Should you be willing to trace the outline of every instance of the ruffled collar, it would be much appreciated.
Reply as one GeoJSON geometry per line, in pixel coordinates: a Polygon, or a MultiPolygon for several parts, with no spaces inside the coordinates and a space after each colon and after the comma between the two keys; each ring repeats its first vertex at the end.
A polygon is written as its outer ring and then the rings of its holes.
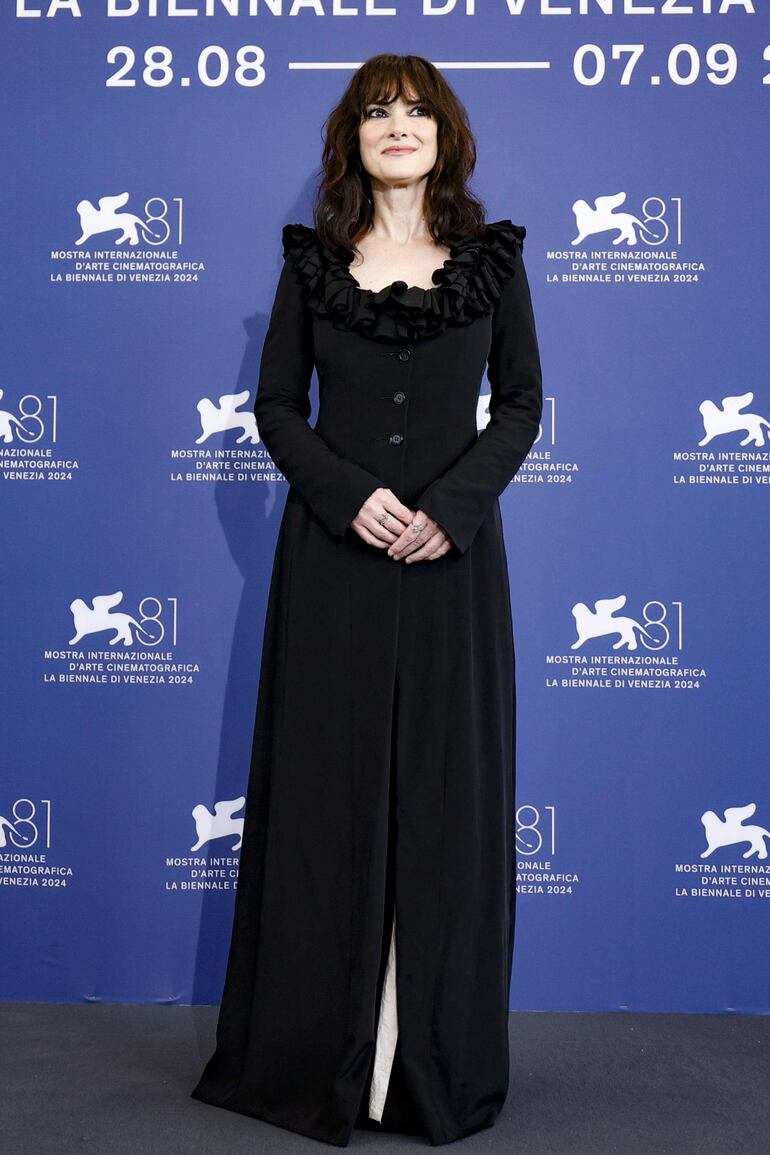
{"type": "Polygon", "coordinates": [[[341,257],[320,243],[315,229],[299,223],[286,224],[282,231],[284,257],[291,258],[312,310],[320,317],[328,318],[335,328],[355,330],[368,337],[379,339],[410,340],[435,333],[449,325],[465,325],[491,312],[507,280],[513,275],[517,250],[523,244],[526,228],[505,219],[485,224],[480,238],[462,240],[450,248],[450,256],[433,275],[434,287],[429,289],[408,285],[401,279],[377,291],[361,288],[341,257]]]}

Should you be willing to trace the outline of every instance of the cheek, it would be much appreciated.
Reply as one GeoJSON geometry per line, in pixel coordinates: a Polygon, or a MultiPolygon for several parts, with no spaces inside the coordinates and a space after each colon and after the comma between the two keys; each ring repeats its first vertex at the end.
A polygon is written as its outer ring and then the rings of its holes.
{"type": "Polygon", "coordinates": [[[359,131],[359,144],[362,149],[371,149],[375,144],[377,135],[376,126],[370,121],[364,123],[359,131]]]}

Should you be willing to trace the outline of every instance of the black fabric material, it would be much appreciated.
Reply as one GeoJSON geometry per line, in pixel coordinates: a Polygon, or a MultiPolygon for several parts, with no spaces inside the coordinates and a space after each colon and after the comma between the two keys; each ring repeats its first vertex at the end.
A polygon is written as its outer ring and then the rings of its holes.
{"type": "Polygon", "coordinates": [[[434,288],[424,289],[398,280],[378,291],[361,289],[351,269],[340,256],[321,244],[314,229],[302,224],[287,224],[282,233],[284,257],[291,259],[313,312],[320,317],[329,319],[337,329],[356,331],[369,338],[405,341],[431,335],[448,325],[465,325],[490,312],[515,268],[517,249],[523,245],[526,229],[506,219],[487,224],[479,238],[467,239],[450,246],[450,257],[433,273],[434,288]]]}
{"type": "Polygon", "coordinates": [[[340,1146],[347,1146],[369,1090],[390,894],[395,898],[399,1037],[382,1126],[418,1126],[434,1146],[492,1125],[508,1093],[507,1023],[515,908],[515,717],[514,650],[507,563],[498,498],[536,438],[543,400],[538,349],[521,249],[524,227],[496,221],[480,244],[455,249],[432,291],[395,284],[375,295],[345,283],[345,311],[336,307],[340,269],[299,225],[284,229],[285,257],[262,355],[255,411],[262,440],[289,482],[270,583],[234,922],[215,1050],[192,1096],[340,1146]],[[448,529],[454,547],[438,560],[408,565],[365,543],[349,526],[365,499],[383,484],[412,509],[422,508],[448,529]],[[492,391],[489,425],[477,436],[475,407],[486,364],[492,391]],[[317,367],[320,405],[315,427],[308,425],[310,379],[317,367]],[[374,312],[379,322],[367,335],[361,325],[374,312]],[[413,336],[403,340],[404,317],[413,336]]]}
{"type": "MultiPolygon", "coordinates": [[[[362,1129],[394,1132],[404,1134],[423,1134],[423,1128],[411,1097],[401,1061],[401,1050],[397,1039],[384,1107],[381,1120],[369,1118],[368,1101],[374,1067],[375,1055],[374,1050],[355,1126],[362,1129]]],[[[376,996],[376,1005],[378,1009],[384,986],[395,900],[395,856],[397,813],[396,775],[392,766],[391,777],[386,875],[385,908],[380,966],[376,996]]],[[[396,678],[393,718],[394,733],[398,724],[398,682],[396,678]]]]}

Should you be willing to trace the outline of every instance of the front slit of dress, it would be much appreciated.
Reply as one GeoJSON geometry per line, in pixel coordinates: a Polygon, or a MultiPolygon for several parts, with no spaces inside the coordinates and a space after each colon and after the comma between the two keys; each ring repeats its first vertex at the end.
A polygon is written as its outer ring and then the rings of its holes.
{"type": "Polygon", "coordinates": [[[395,798],[396,776],[395,759],[398,704],[398,678],[394,685],[394,694],[392,712],[390,776],[388,795],[388,823],[386,853],[386,911],[391,894],[392,909],[390,939],[381,990],[376,1034],[375,1051],[368,1100],[368,1117],[381,1123],[393,1064],[398,1032],[395,931],[396,927],[395,886],[395,863],[396,815],[395,798]]]}
{"type": "Polygon", "coordinates": [[[371,1081],[369,1099],[369,1117],[381,1122],[395,1052],[398,1030],[396,986],[395,923],[395,906],[394,906],[389,950],[381,998],[377,1030],[373,1073],[371,1081]]]}

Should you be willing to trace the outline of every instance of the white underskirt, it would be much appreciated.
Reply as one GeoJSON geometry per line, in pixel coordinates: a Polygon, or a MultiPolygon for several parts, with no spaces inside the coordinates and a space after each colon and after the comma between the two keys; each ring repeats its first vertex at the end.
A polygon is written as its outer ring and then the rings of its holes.
{"type": "Polygon", "coordinates": [[[392,1067],[398,1032],[398,1022],[396,992],[395,912],[394,908],[391,937],[381,998],[376,1040],[374,1066],[369,1095],[369,1117],[381,1122],[392,1067]]]}

